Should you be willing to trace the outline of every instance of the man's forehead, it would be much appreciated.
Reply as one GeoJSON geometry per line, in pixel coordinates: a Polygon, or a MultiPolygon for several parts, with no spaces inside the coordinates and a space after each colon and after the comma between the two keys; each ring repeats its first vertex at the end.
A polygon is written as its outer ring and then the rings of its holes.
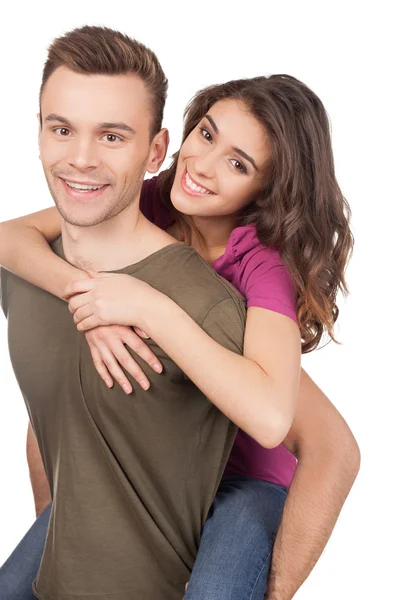
{"type": "Polygon", "coordinates": [[[110,123],[125,122],[134,129],[138,122],[145,116],[150,116],[150,110],[149,96],[144,83],[139,77],[133,74],[121,75],[93,75],[79,74],[60,66],[51,76],[45,86],[42,94],[41,103],[42,115],[44,119],[51,114],[59,115],[71,121],[75,120],[92,124],[108,122],[110,123]]]}

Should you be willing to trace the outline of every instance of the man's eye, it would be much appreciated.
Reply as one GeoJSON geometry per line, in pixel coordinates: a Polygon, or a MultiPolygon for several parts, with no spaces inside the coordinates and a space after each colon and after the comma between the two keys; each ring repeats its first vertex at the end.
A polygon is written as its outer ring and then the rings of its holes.
{"type": "Polygon", "coordinates": [[[62,127],[58,127],[60,128],[56,128],[55,131],[56,134],[62,136],[67,136],[70,134],[70,130],[66,128],[62,127]]]}
{"type": "Polygon", "coordinates": [[[121,138],[118,136],[114,134],[105,134],[103,137],[104,140],[111,143],[115,143],[121,141],[121,138]]]}

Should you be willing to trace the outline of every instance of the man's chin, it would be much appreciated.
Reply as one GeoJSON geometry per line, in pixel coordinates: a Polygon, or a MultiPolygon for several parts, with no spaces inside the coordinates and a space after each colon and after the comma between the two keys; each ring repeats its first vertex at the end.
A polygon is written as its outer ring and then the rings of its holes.
{"type": "Polygon", "coordinates": [[[63,220],[67,225],[71,226],[84,228],[93,227],[103,222],[107,217],[103,214],[93,214],[93,211],[90,215],[83,209],[79,209],[79,211],[73,211],[67,210],[61,206],[57,206],[59,212],[63,220]]]}

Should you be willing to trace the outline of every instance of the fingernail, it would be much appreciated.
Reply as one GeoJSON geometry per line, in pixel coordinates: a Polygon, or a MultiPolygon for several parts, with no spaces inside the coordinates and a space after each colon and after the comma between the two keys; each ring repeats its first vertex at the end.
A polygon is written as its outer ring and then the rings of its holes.
{"type": "Polygon", "coordinates": [[[131,390],[130,386],[126,385],[128,384],[123,384],[123,386],[122,387],[126,394],[130,394],[132,390],[131,390]]]}
{"type": "Polygon", "coordinates": [[[140,384],[144,390],[150,389],[149,388],[150,386],[148,382],[144,380],[140,380],[140,384]]]}
{"type": "Polygon", "coordinates": [[[162,366],[159,364],[155,364],[154,363],[153,368],[157,373],[161,373],[162,371],[162,366]]]}
{"type": "Polygon", "coordinates": [[[106,382],[105,382],[108,388],[112,388],[113,384],[114,383],[110,380],[106,380],[106,382]]]}

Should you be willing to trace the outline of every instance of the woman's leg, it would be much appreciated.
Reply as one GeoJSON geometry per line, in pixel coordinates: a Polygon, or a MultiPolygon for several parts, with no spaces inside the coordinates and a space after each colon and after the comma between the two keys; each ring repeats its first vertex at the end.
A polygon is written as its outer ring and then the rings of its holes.
{"type": "Polygon", "coordinates": [[[184,600],[263,600],[267,589],[267,581],[273,544],[280,523],[287,492],[286,488],[260,480],[247,477],[230,475],[223,478],[202,533],[199,550],[184,600]]]}
{"type": "Polygon", "coordinates": [[[27,533],[4,564],[0,569],[0,600],[36,600],[32,590],[32,584],[37,574],[44,548],[51,508],[50,504],[39,516],[27,533]]]}

